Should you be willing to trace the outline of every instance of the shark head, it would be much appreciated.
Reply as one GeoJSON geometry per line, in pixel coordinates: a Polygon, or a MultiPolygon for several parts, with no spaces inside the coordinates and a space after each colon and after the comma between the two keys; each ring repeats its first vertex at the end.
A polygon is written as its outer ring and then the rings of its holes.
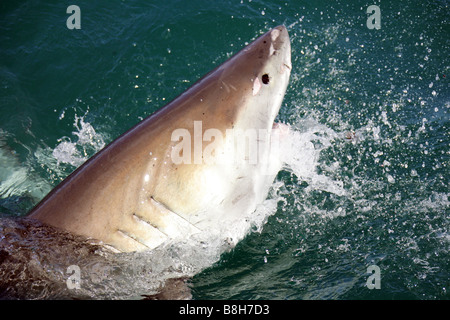
{"type": "Polygon", "coordinates": [[[261,36],[201,79],[174,100],[129,130],[87,161],[44,198],[31,212],[29,216],[65,230],[99,240],[121,251],[135,251],[155,248],[169,239],[188,237],[198,232],[210,232],[243,217],[254,211],[257,205],[264,200],[281,164],[277,158],[273,146],[274,124],[288,84],[291,68],[290,43],[286,28],[280,25],[261,36]]]}
{"type": "Polygon", "coordinates": [[[271,130],[274,119],[277,115],[289,81],[291,66],[291,51],[289,37],[285,27],[281,26],[273,29],[260,37],[218,68],[217,73],[219,87],[222,92],[222,96],[230,102],[230,108],[226,115],[233,117],[231,125],[241,129],[257,128],[271,130]]]}

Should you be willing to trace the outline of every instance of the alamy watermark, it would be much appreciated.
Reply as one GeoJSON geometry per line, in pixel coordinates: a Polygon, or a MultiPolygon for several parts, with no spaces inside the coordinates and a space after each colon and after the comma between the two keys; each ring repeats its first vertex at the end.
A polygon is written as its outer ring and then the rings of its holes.
{"type": "Polygon", "coordinates": [[[71,265],[67,268],[66,273],[70,275],[66,281],[67,288],[71,290],[76,289],[80,289],[81,287],[81,271],[79,266],[75,265],[71,265]]]}
{"type": "Polygon", "coordinates": [[[78,5],[69,5],[71,6],[67,7],[66,13],[71,14],[68,18],[67,17],[66,24],[67,28],[71,30],[74,29],[81,29],[81,11],[78,5]]]}
{"type": "Polygon", "coordinates": [[[176,143],[172,146],[171,155],[171,159],[174,164],[204,164],[208,165],[212,164],[225,165],[244,164],[255,165],[270,165],[271,154],[279,154],[280,148],[280,137],[283,136],[283,130],[288,130],[286,125],[276,125],[272,130],[264,129],[241,129],[229,128],[224,132],[216,128],[209,128],[203,131],[203,125],[202,121],[193,121],[193,130],[189,130],[185,128],[179,128],[174,130],[171,135],[171,141],[176,143]]]}
{"type": "Polygon", "coordinates": [[[372,5],[367,8],[366,13],[371,15],[367,18],[366,26],[367,24],[367,28],[372,29],[377,29],[377,30],[381,28],[381,14],[380,7],[376,5],[372,5]]]}
{"type": "Polygon", "coordinates": [[[381,289],[381,272],[380,268],[376,265],[372,265],[367,268],[367,273],[371,274],[368,278],[366,282],[366,284],[367,288],[371,290],[374,289],[381,289]]]}

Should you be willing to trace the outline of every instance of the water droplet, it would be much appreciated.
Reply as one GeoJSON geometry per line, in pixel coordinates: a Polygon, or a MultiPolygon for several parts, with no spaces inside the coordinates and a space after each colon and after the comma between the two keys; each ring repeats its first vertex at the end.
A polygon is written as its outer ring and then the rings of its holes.
{"type": "Polygon", "coordinates": [[[387,178],[389,183],[395,183],[395,179],[390,175],[388,173],[387,178]]]}

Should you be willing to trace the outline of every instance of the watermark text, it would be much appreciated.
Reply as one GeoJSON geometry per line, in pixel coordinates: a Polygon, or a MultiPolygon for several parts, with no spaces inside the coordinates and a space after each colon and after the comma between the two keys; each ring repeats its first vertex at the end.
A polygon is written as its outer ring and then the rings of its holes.
{"type": "Polygon", "coordinates": [[[71,30],[76,29],[81,29],[81,12],[79,6],[75,5],[69,5],[71,6],[67,7],[66,13],[71,15],[67,18],[66,23],[67,28],[71,30]]]}

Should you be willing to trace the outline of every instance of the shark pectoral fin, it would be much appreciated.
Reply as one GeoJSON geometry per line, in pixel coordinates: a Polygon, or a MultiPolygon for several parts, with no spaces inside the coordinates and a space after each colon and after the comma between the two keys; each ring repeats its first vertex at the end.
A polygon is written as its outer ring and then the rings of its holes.
{"type": "Polygon", "coordinates": [[[180,215],[172,211],[165,205],[157,201],[152,196],[146,201],[142,202],[137,211],[136,214],[139,218],[145,221],[170,238],[176,239],[177,238],[184,238],[192,234],[200,232],[201,230],[192,224],[180,215]]]}

